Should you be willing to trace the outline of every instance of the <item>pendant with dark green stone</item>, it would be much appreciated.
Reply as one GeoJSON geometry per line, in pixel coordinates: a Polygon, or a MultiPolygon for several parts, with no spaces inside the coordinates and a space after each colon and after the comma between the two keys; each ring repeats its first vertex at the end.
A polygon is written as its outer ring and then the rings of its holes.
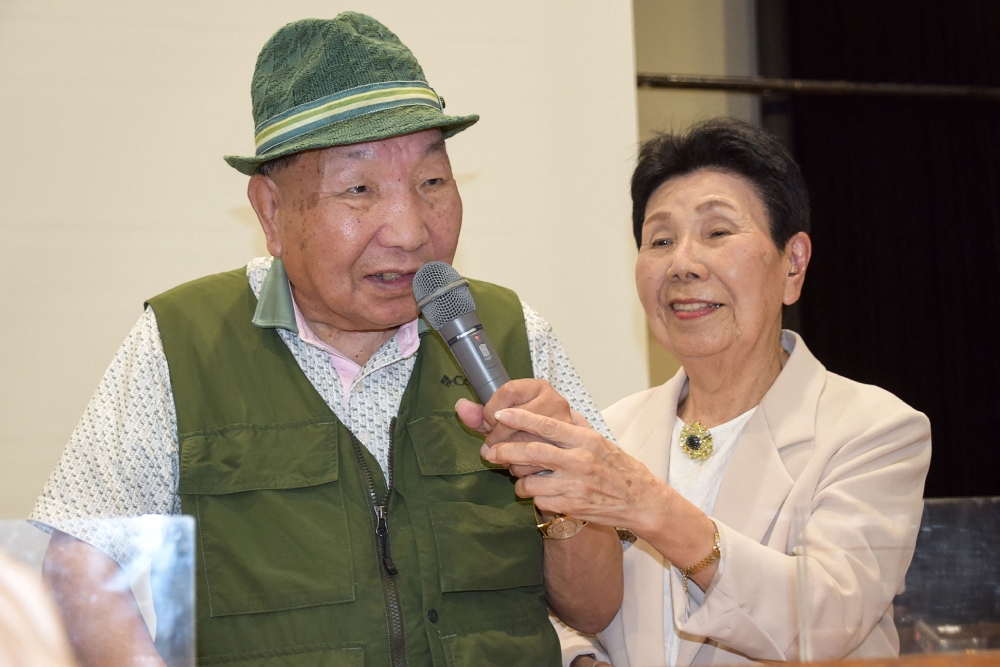
{"type": "Polygon", "coordinates": [[[713,439],[711,434],[699,421],[693,421],[682,428],[680,436],[680,445],[682,450],[693,460],[702,461],[706,460],[712,453],[714,449],[713,439]]]}

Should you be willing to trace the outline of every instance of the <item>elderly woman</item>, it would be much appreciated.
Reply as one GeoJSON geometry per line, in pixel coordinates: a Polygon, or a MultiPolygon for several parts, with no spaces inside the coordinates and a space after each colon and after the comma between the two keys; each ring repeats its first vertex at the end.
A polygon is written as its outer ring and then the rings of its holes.
{"type": "Polygon", "coordinates": [[[930,451],[929,420],[888,392],[829,373],[795,332],[781,330],[783,308],[799,300],[811,254],[808,195],[798,166],[776,140],[757,127],[721,118],[695,126],[685,134],[658,137],[642,147],[632,183],[633,231],[639,246],[635,282],[653,334],[684,366],[666,384],[625,398],[603,413],[620,448],[579,421],[574,425],[504,404],[501,393],[486,407],[487,422],[497,424],[482,451],[486,460],[513,467],[519,495],[533,498],[538,510],[618,528],[623,540],[624,599],[616,616],[591,647],[564,642],[566,663],[580,667],[607,660],[618,667],[891,656],[899,652],[891,602],[902,586],[915,542],[930,451]],[[505,438],[513,429],[536,434],[535,443],[505,438]],[[798,652],[802,639],[812,647],[808,656],[798,652]],[[540,467],[553,472],[544,476],[525,474],[540,467]]]}

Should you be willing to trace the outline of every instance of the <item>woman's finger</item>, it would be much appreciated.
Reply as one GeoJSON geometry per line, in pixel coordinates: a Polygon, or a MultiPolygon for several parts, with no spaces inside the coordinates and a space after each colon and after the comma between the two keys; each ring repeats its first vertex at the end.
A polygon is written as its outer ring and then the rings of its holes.
{"type": "Polygon", "coordinates": [[[546,470],[564,470],[575,467],[573,459],[569,452],[557,446],[545,442],[533,441],[524,442],[518,441],[510,441],[493,446],[483,453],[483,458],[492,463],[507,466],[534,466],[546,470]]]}
{"type": "Polygon", "coordinates": [[[587,427],[582,427],[519,408],[506,408],[495,413],[494,417],[502,425],[512,429],[528,432],[533,434],[560,447],[567,448],[585,447],[592,444],[595,436],[604,440],[597,432],[587,427]]]}

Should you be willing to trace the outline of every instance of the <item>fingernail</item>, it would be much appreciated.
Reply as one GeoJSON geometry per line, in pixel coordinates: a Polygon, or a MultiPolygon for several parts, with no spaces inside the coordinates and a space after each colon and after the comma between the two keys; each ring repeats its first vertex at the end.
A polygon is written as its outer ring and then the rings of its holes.
{"type": "Polygon", "coordinates": [[[494,416],[497,421],[502,421],[503,418],[506,417],[506,413],[504,410],[500,410],[496,412],[495,411],[494,416]]]}

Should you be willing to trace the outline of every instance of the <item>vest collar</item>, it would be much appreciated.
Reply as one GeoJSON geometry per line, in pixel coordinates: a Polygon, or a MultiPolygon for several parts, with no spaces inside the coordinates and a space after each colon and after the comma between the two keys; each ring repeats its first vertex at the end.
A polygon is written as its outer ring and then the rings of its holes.
{"type": "Polygon", "coordinates": [[[259,328],[282,328],[298,334],[299,332],[296,322],[290,286],[281,258],[274,258],[271,265],[262,282],[257,305],[252,321],[253,325],[259,328]]]}

